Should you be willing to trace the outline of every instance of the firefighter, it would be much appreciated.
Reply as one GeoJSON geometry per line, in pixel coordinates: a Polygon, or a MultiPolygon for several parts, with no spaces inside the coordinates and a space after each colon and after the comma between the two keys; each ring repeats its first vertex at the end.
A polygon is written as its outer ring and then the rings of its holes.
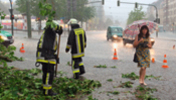
{"type": "Polygon", "coordinates": [[[41,64],[42,64],[43,78],[42,77],[43,83],[43,94],[46,95],[52,96],[54,95],[58,95],[55,93],[53,93],[52,88],[52,84],[54,76],[54,66],[59,63],[59,58],[58,60],[56,52],[57,48],[57,37],[56,32],[59,36],[60,35],[63,33],[62,27],[57,24],[57,26],[53,29],[49,26],[50,27],[45,27],[44,31],[42,35],[39,40],[37,48],[36,56],[37,58],[36,63],[36,67],[37,67],[41,64]]]}
{"type": "Polygon", "coordinates": [[[81,28],[80,27],[77,20],[75,19],[69,19],[71,20],[67,23],[70,25],[71,25],[71,30],[69,35],[68,38],[66,49],[67,50],[65,50],[67,54],[71,48],[72,60],[72,64],[73,78],[75,79],[79,79],[79,76],[84,74],[85,72],[84,65],[82,59],[82,58],[84,55],[85,50],[86,46],[86,35],[85,31],[81,28]]]}

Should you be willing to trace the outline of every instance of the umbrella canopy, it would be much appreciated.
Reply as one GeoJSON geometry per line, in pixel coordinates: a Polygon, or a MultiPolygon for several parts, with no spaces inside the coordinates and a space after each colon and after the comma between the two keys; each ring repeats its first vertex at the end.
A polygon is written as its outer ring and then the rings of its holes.
{"type": "Polygon", "coordinates": [[[136,21],[126,27],[124,31],[124,34],[131,35],[133,36],[139,34],[139,32],[140,28],[144,25],[147,25],[150,31],[150,33],[152,33],[157,30],[158,30],[158,24],[154,22],[146,20],[138,20],[140,21],[136,21]]]}

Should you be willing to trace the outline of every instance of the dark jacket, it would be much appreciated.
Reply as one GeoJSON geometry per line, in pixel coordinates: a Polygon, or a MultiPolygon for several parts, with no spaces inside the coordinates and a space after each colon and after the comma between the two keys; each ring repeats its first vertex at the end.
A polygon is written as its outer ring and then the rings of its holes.
{"type": "Polygon", "coordinates": [[[66,51],[68,52],[70,48],[71,50],[72,58],[79,58],[84,56],[84,53],[86,45],[86,35],[85,31],[81,28],[80,27],[78,24],[74,24],[70,26],[72,27],[70,28],[72,28],[69,35],[67,43],[66,51]]]}
{"type": "Polygon", "coordinates": [[[56,64],[56,58],[57,42],[57,38],[56,31],[59,35],[59,32],[62,32],[62,28],[59,26],[57,26],[58,30],[59,30],[61,31],[57,31],[50,28],[51,27],[45,28],[45,29],[42,35],[39,40],[37,47],[36,58],[37,56],[37,62],[41,63],[45,63],[56,64]]]}

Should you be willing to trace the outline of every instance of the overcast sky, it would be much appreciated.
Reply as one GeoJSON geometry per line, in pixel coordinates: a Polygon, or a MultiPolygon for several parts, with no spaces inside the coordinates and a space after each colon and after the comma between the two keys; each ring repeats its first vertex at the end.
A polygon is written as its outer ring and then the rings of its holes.
{"type": "MultiPolygon", "coordinates": [[[[104,4],[105,14],[108,15],[113,16],[113,18],[118,20],[124,23],[127,19],[128,17],[129,12],[134,9],[135,5],[131,4],[125,4],[121,3],[119,8],[118,6],[117,8],[117,0],[105,0],[105,6],[104,4]]],[[[158,0],[119,0],[122,2],[130,2],[134,3],[136,2],[141,3],[150,4],[158,0]]],[[[143,10],[146,11],[147,11],[147,7],[149,6],[143,6],[143,10]]]]}

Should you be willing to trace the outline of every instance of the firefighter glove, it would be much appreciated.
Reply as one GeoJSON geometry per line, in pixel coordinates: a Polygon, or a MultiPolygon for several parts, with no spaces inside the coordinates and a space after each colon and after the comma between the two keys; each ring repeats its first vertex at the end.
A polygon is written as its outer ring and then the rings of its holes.
{"type": "Polygon", "coordinates": [[[62,35],[63,31],[62,27],[61,26],[57,26],[56,33],[59,33],[57,34],[62,35]]]}

